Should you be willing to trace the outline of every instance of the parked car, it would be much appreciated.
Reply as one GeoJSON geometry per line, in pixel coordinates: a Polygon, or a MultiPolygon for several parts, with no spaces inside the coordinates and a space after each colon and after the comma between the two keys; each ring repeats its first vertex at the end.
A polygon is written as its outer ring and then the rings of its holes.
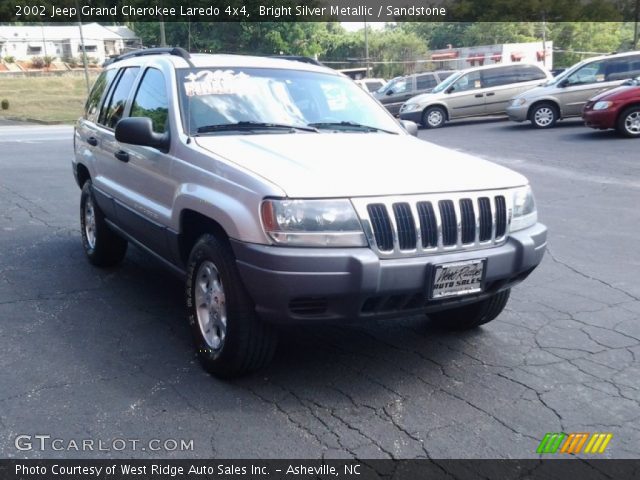
{"type": "Polygon", "coordinates": [[[596,96],[588,101],[583,112],[583,118],[587,126],[596,129],[615,129],[623,136],[640,138],[640,76],[635,79],[627,81],[622,86],[596,96]]]}
{"type": "Polygon", "coordinates": [[[518,122],[530,121],[535,128],[551,128],[561,119],[580,116],[588,99],[601,93],[621,85],[624,81],[640,75],[640,51],[590,58],[577,64],[544,85],[521,94],[513,98],[507,110],[507,114],[511,120],[518,122]]]}
{"type": "Polygon", "coordinates": [[[408,99],[419,94],[429,92],[453,73],[455,71],[435,71],[409,75],[392,79],[389,83],[373,95],[386,107],[388,111],[394,115],[398,115],[401,107],[408,99]]]}
{"type": "Polygon", "coordinates": [[[495,65],[470,68],[456,73],[434,88],[432,92],[411,98],[401,107],[400,118],[420,123],[427,128],[438,128],[443,126],[447,121],[465,117],[504,114],[509,101],[513,96],[530,89],[551,78],[551,73],[536,65],[519,64],[495,65]]]}
{"type": "Polygon", "coordinates": [[[82,245],[89,262],[100,267],[114,266],[124,258],[129,243],[140,247],[185,280],[187,314],[197,357],[208,372],[227,378],[260,368],[272,358],[278,337],[274,324],[362,321],[425,313],[448,329],[470,329],[494,320],[506,306],[511,288],[526,278],[541,261],[546,247],[546,227],[538,222],[534,196],[526,178],[507,168],[415,138],[370,95],[333,69],[301,62],[250,56],[190,54],[181,49],[160,49],[126,54],[116,59],[98,76],[74,133],[73,173],[79,186],[82,245]]]}
{"type": "Polygon", "coordinates": [[[378,78],[368,78],[362,79],[355,80],[355,83],[368,92],[373,94],[384,87],[387,83],[386,79],[378,78]]]}

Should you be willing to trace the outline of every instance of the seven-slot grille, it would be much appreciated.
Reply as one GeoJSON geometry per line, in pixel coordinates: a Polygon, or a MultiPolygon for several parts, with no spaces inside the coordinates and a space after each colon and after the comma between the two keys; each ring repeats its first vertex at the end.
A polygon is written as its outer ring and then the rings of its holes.
{"type": "Polygon", "coordinates": [[[354,204],[362,221],[371,245],[381,257],[402,256],[477,248],[498,244],[506,240],[510,219],[510,215],[505,194],[494,192],[477,192],[479,193],[441,196],[400,197],[372,199],[353,199],[354,204]]]}

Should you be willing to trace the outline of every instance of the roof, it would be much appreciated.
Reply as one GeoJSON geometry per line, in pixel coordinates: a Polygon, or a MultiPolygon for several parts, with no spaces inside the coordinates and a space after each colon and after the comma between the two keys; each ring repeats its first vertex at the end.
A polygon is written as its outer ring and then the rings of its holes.
{"type": "MultiPolygon", "coordinates": [[[[35,26],[30,25],[26,26],[10,25],[6,26],[0,26],[0,37],[7,41],[35,41],[42,42],[43,40],[50,41],[56,41],[65,40],[73,38],[80,38],[80,33],[78,25],[57,25],[35,26]]],[[[82,25],[82,30],[83,36],[86,41],[99,40],[116,40],[124,38],[136,38],[135,33],[126,27],[114,27],[108,28],[97,23],[90,23],[82,25]]]]}

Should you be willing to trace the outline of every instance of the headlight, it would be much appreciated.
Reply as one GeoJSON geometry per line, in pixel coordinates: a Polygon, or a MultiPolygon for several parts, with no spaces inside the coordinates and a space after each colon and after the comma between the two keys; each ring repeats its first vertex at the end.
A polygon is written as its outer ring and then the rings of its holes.
{"type": "Polygon", "coordinates": [[[522,106],[526,104],[527,102],[528,101],[524,98],[515,98],[511,100],[511,105],[515,107],[522,106]]]}
{"type": "Polygon", "coordinates": [[[402,111],[405,112],[409,112],[414,111],[420,108],[420,104],[416,103],[413,103],[409,104],[404,104],[402,107],[402,111]]]}
{"type": "Polygon", "coordinates": [[[515,190],[513,196],[513,212],[510,230],[515,231],[521,230],[529,227],[537,223],[537,213],[534,196],[530,187],[526,186],[515,190]]]}
{"type": "Polygon", "coordinates": [[[264,229],[267,234],[276,244],[294,246],[327,247],[363,247],[368,245],[359,220],[355,211],[349,200],[341,200],[265,200],[261,207],[261,215],[264,229]]]}
{"type": "Polygon", "coordinates": [[[593,107],[593,110],[605,110],[609,108],[613,105],[613,102],[609,101],[597,101],[593,107]]]}

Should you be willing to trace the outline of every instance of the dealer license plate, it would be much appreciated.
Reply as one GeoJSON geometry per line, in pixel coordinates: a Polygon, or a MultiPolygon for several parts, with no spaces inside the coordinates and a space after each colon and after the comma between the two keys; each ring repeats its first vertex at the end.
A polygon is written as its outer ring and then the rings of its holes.
{"type": "Polygon", "coordinates": [[[436,265],[433,280],[433,284],[431,294],[432,299],[454,296],[464,295],[481,292],[485,261],[484,259],[455,262],[444,264],[436,265]]]}

